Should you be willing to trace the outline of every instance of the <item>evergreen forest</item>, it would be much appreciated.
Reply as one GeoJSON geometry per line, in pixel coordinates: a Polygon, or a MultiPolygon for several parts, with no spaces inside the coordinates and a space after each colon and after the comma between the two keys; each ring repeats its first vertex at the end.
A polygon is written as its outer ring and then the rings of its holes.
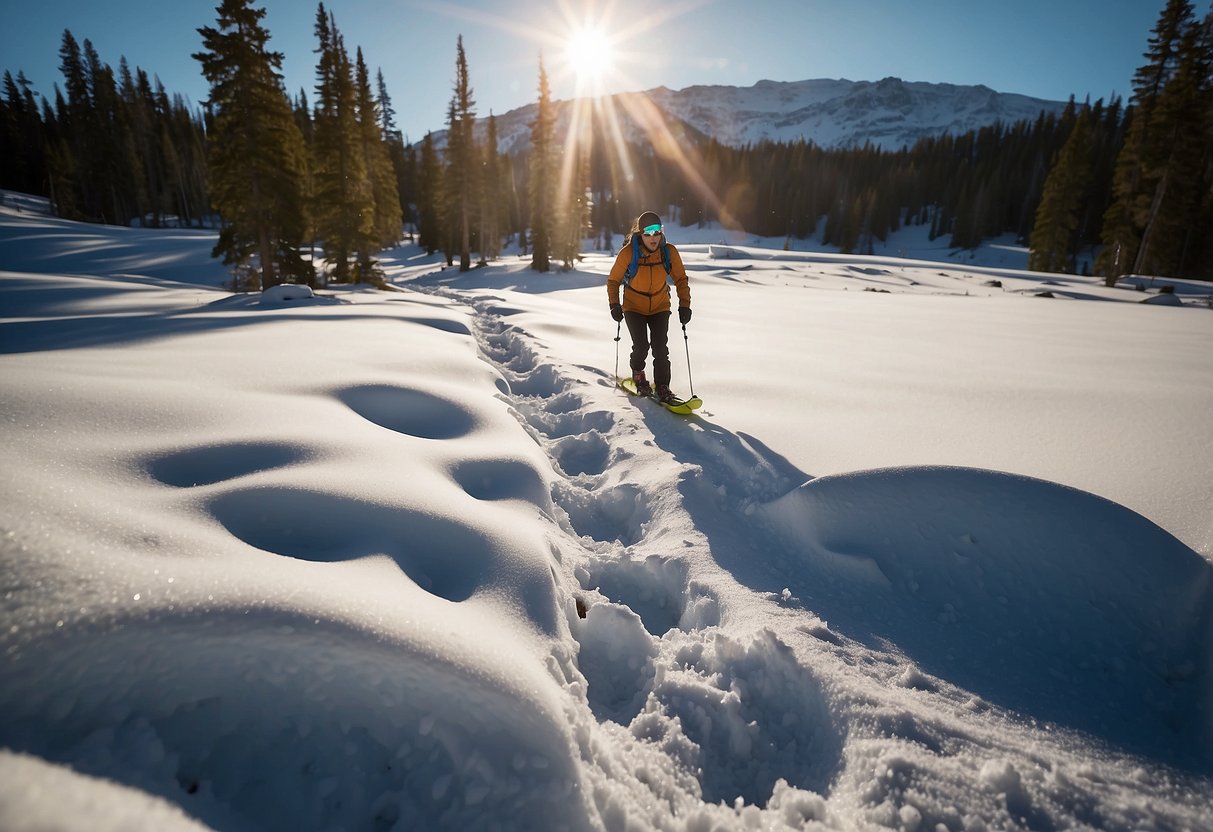
{"type": "Polygon", "coordinates": [[[960,250],[1011,231],[1029,247],[1031,269],[1073,273],[1083,252],[1098,252],[1094,269],[1110,285],[1130,273],[1213,280],[1213,11],[1199,20],[1190,0],[1166,0],[1133,79],[1130,100],[1069,102],[1062,114],[929,138],[895,151],[876,148],[825,149],[805,141],[732,147],[668,124],[651,142],[621,143],[593,123],[558,136],[559,116],[578,102],[553,102],[541,54],[537,66],[535,115],[527,148],[507,155],[499,152],[495,117],[478,119],[469,57],[460,38],[455,45],[454,82],[445,130],[406,146],[382,72],[372,74],[360,48],[349,51],[334,16],[320,2],[315,16],[315,87],[292,93],[282,85],[281,60],[252,0],[221,0],[214,25],[201,28],[202,49],[194,55],[210,87],[209,99],[193,111],[142,68],[105,65],[91,44],[65,29],[59,54],[63,82],[50,99],[37,95],[22,72],[5,72],[0,108],[0,188],[47,196],[58,216],[97,223],[212,227],[220,231],[214,254],[231,267],[236,288],[264,288],[283,282],[317,283],[383,280],[374,255],[408,237],[465,271],[497,258],[506,242],[516,242],[538,272],[574,266],[586,240],[610,250],[641,208],[666,206],[681,225],[716,222],[762,236],[801,239],[814,235],[845,253],[866,253],[904,224],[922,224],[960,250]]]}

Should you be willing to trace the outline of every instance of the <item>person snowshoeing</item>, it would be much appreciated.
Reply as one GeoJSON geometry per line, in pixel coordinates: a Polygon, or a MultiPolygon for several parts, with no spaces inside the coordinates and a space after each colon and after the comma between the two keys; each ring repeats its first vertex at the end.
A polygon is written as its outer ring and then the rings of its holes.
{"type": "Polygon", "coordinates": [[[659,401],[668,402],[677,399],[670,390],[671,372],[668,342],[668,328],[672,310],[668,279],[672,279],[678,298],[679,321],[684,327],[691,319],[691,299],[688,278],[680,255],[675,247],[667,242],[660,218],[655,212],[645,211],[636,220],[608,275],[607,291],[612,319],[626,323],[632,342],[630,366],[637,390],[642,395],[652,395],[653,389],[644,372],[650,348],[653,356],[653,381],[659,401]]]}

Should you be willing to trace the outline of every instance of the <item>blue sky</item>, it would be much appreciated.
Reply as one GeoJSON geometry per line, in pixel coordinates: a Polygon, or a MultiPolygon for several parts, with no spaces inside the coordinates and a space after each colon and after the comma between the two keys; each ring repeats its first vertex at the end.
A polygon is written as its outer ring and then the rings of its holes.
{"type": "MultiPolygon", "coordinates": [[[[570,33],[589,19],[611,34],[615,53],[612,67],[593,83],[604,92],[710,84],[748,86],[762,79],[790,81],[827,77],[874,81],[892,75],[905,80],[973,84],[1049,99],[1129,97],[1131,78],[1166,0],[831,0],[668,0],[650,3],[564,0],[430,2],[426,0],[327,0],[351,53],[359,45],[372,72],[381,67],[401,128],[412,141],[443,127],[454,81],[456,38],[462,33],[479,116],[505,112],[536,100],[538,55],[542,49],[556,99],[574,96],[580,79],[568,69],[564,46],[570,33]]],[[[197,63],[188,56],[201,47],[196,28],[215,23],[217,0],[125,0],[119,3],[42,0],[8,12],[0,36],[0,68],[26,74],[38,92],[51,96],[55,82],[63,86],[57,56],[64,27],[80,41],[91,39],[103,61],[116,68],[121,57],[159,77],[167,89],[199,103],[208,93],[197,63]]],[[[314,87],[316,2],[261,0],[272,48],[285,53],[284,79],[292,95],[314,87]]],[[[1197,14],[1207,13],[1209,0],[1197,1],[1197,14]]]]}

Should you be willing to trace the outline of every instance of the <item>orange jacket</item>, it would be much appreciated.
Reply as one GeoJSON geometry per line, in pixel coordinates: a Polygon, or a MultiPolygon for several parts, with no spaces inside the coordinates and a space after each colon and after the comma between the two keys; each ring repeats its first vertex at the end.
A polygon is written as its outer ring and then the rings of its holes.
{"type": "MultiPolygon", "coordinates": [[[[649,315],[671,311],[671,298],[660,247],[652,253],[644,251],[642,242],[642,255],[638,262],[637,272],[623,292],[622,306],[624,310],[649,315]]],[[[608,276],[607,290],[610,306],[621,302],[619,298],[623,278],[632,256],[632,247],[626,244],[617,256],[608,276]]],[[[680,307],[690,307],[691,299],[688,278],[680,255],[675,247],[667,243],[672,278],[677,292],[680,307]]]]}

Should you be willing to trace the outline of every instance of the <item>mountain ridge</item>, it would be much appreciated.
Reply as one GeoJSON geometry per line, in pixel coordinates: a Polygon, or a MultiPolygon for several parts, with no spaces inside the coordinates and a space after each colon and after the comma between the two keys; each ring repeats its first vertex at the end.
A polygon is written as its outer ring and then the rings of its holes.
{"type": "MultiPolygon", "coordinates": [[[[816,79],[788,82],[763,79],[750,86],[696,85],[677,90],[660,87],[640,92],[618,93],[598,98],[595,118],[613,117],[623,138],[639,143],[648,142],[655,106],[663,122],[662,128],[678,139],[707,137],[736,148],[765,141],[790,142],[805,140],[829,150],[869,146],[891,151],[911,146],[920,139],[949,133],[958,135],[999,122],[1008,124],[1036,118],[1043,113],[1060,114],[1067,104],[1014,93],[1002,93],[985,86],[905,81],[894,76],[875,81],[852,81],[845,79],[816,79]]],[[[500,151],[517,154],[528,149],[537,103],[496,116],[500,151]]],[[[557,139],[563,142],[582,98],[555,101],[557,139]]],[[[437,147],[444,147],[446,130],[432,134],[437,147]]],[[[477,118],[477,129],[482,138],[487,119],[477,118]]]]}

